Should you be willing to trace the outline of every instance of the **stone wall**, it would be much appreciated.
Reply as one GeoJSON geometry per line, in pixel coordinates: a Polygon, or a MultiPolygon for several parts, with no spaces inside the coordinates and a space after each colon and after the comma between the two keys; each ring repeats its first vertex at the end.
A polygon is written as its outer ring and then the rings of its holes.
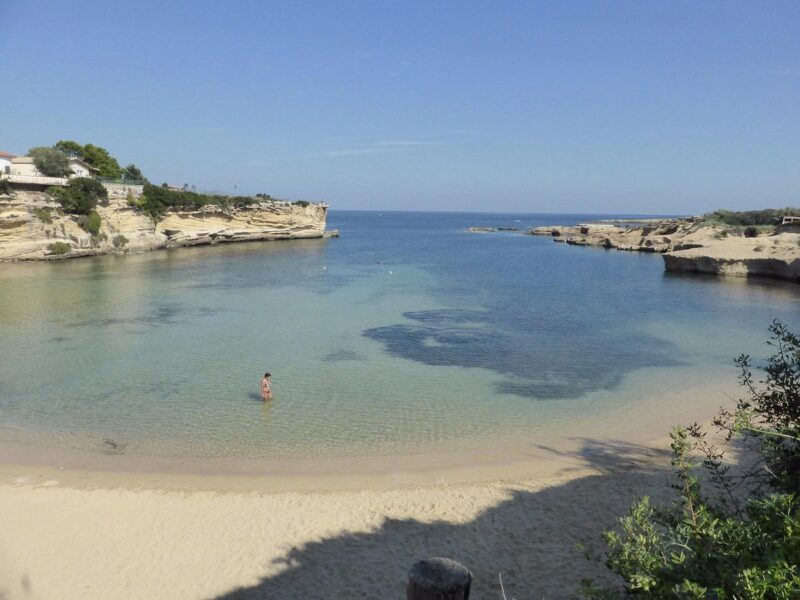
{"type": "Polygon", "coordinates": [[[128,193],[132,193],[135,198],[140,198],[143,193],[143,185],[139,185],[119,183],[110,183],[102,182],[102,184],[108,192],[110,198],[127,199],[128,193]]]}

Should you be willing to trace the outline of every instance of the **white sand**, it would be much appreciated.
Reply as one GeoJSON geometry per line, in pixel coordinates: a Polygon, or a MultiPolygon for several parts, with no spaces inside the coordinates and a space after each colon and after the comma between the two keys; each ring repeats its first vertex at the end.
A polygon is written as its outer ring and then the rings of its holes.
{"type": "Polygon", "coordinates": [[[569,598],[581,576],[609,577],[602,565],[586,561],[577,542],[599,551],[599,534],[627,509],[634,493],[664,489],[665,473],[657,469],[647,472],[636,468],[637,454],[648,460],[638,449],[617,452],[611,447],[605,458],[619,454],[622,462],[603,474],[609,464],[600,459],[594,477],[576,470],[571,479],[414,488],[331,493],[264,493],[174,492],[127,489],[73,489],[51,480],[0,485],[0,597],[11,599],[90,598],[402,598],[406,571],[420,557],[443,555],[463,562],[475,573],[474,598],[500,598],[498,574],[502,572],[507,594],[520,598],[569,598]]]}
{"type": "MultiPolygon", "coordinates": [[[[438,472],[436,467],[411,472],[383,467],[376,473],[292,473],[291,477],[180,475],[138,472],[84,471],[73,466],[0,466],[0,599],[249,598],[404,598],[405,575],[413,563],[423,557],[447,556],[463,563],[474,572],[473,599],[502,598],[497,577],[502,572],[507,598],[571,598],[581,577],[615,581],[600,563],[587,561],[577,543],[597,554],[603,549],[599,534],[615,524],[637,494],[666,494],[668,456],[665,435],[672,423],[703,420],[716,412],[721,395],[709,389],[680,391],[661,404],[672,417],[653,409],[647,426],[634,419],[614,438],[581,438],[550,448],[528,442],[522,463],[463,461],[460,468],[438,472]]],[[[11,463],[15,455],[0,447],[0,457],[11,463]]]]}

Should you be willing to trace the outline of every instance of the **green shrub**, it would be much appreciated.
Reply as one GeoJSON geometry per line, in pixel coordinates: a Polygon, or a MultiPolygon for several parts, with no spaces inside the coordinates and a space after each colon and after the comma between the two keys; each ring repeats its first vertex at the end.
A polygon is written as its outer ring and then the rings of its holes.
{"type": "Polygon", "coordinates": [[[297,206],[303,207],[304,208],[309,206],[310,202],[303,200],[297,200],[299,201],[294,201],[290,204],[297,206]]]}
{"type": "Polygon", "coordinates": [[[144,183],[148,181],[147,180],[140,169],[134,164],[130,164],[124,168],[122,172],[122,178],[127,181],[132,182],[140,182],[144,183]]]}
{"type": "Polygon", "coordinates": [[[143,201],[135,196],[132,190],[128,189],[126,196],[127,205],[131,207],[140,208],[142,205],[143,201]]]}
{"type": "Polygon", "coordinates": [[[93,210],[87,215],[81,215],[78,219],[78,223],[81,228],[93,236],[98,236],[100,232],[100,228],[102,223],[100,214],[93,210]]]}
{"type": "Polygon", "coordinates": [[[73,214],[88,215],[97,206],[98,202],[105,201],[108,196],[107,191],[103,185],[94,179],[88,178],[72,178],[66,188],[52,187],[48,189],[48,193],[58,202],[61,204],[65,212],[73,214]]]}
{"type": "Polygon", "coordinates": [[[42,222],[46,224],[52,224],[52,218],[51,213],[49,208],[39,208],[34,210],[34,216],[42,222]]]}
{"type": "Polygon", "coordinates": [[[207,206],[216,205],[227,209],[231,207],[240,207],[249,205],[258,202],[256,198],[241,196],[228,196],[204,194],[181,190],[171,190],[163,186],[157,186],[145,183],[142,197],[138,204],[141,209],[157,221],[169,210],[197,210],[207,206]]]}
{"type": "MultiPolygon", "coordinates": [[[[764,366],[765,380],[755,382],[747,354],[736,359],[741,371],[740,382],[746,392],[733,411],[723,411],[714,422],[728,442],[735,438],[738,444],[755,450],[757,459],[752,467],[741,466],[743,473],[731,474],[722,451],[706,440],[706,433],[697,425],[672,431],[672,466],[676,481],[677,499],[667,507],[654,507],[646,497],[636,502],[620,523],[620,530],[606,533],[608,567],[625,579],[625,597],[708,599],[800,599],[800,404],[800,339],[776,321],[772,323],[770,345],[777,350],[764,366]],[[706,480],[717,489],[711,497],[703,492],[697,472],[702,466],[706,480]]],[[[586,583],[583,594],[591,598],[619,597],[586,583]]]]}
{"type": "Polygon", "coordinates": [[[769,209],[738,212],[726,210],[718,210],[704,215],[703,219],[707,221],[721,222],[730,225],[746,226],[755,225],[776,225],[780,224],[784,216],[800,215],[800,209],[788,207],[780,209],[769,209]]]}
{"type": "Polygon", "coordinates": [[[123,247],[128,244],[129,240],[123,235],[119,234],[112,239],[112,243],[115,248],[119,248],[123,247]]]}
{"type": "Polygon", "coordinates": [[[758,236],[758,229],[754,226],[746,226],[743,233],[744,237],[749,238],[754,238],[758,236]]]}
{"type": "Polygon", "coordinates": [[[51,254],[58,255],[62,255],[67,254],[71,251],[71,247],[69,244],[62,242],[56,242],[47,246],[47,247],[51,254]]]}

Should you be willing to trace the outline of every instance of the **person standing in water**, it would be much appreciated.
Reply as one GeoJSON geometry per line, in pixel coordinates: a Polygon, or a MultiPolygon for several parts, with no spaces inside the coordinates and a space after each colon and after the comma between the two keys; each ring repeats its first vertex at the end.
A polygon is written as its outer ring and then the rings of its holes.
{"type": "Polygon", "coordinates": [[[270,379],[271,375],[268,371],[264,376],[261,382],[261,394],[264,401],[268,401],[272,399],[271,383],[270,379]]]}

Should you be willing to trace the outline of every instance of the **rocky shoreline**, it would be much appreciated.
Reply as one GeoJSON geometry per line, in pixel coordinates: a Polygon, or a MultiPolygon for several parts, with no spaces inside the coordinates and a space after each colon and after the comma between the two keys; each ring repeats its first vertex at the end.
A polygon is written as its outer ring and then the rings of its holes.
{"type": "Polygon", "coordinates": [[[265,200],[243,207],[225,207],[210,205],[198,210],[169,211],[157,222],[138,208],[130,205],[126,194],[110,194],[106,205],[96,206],[101,220],[100,233],[94,236],[81,228],[78,217],[63,213],[60,205],[44,192],[18,191],[12,195],[0,196],[0,262],[52,260],[109,254],[137,253],[164,248],[245,241],[299,239],[334,237],[339,233],[326,231],[327,205],[319,203],[294,203],[271,200],[265,200]]]}
{"type": "Polygon", "coordinates": [[[531,229],[526,234],[553,237],[554,241],[579,246],[591,246],[618,250],[662,253],[666,271],[744,277],[767,277],[800,283],[800,231],[795,227],[779,227],[758,231],[751,237],[744,237],[746,232],[739,228],[690,220],[675,219],[671,220],[650,220],[646,223],[615,224],[606,222],[581,224],[574,226],[550,226],[531,229]]]}

